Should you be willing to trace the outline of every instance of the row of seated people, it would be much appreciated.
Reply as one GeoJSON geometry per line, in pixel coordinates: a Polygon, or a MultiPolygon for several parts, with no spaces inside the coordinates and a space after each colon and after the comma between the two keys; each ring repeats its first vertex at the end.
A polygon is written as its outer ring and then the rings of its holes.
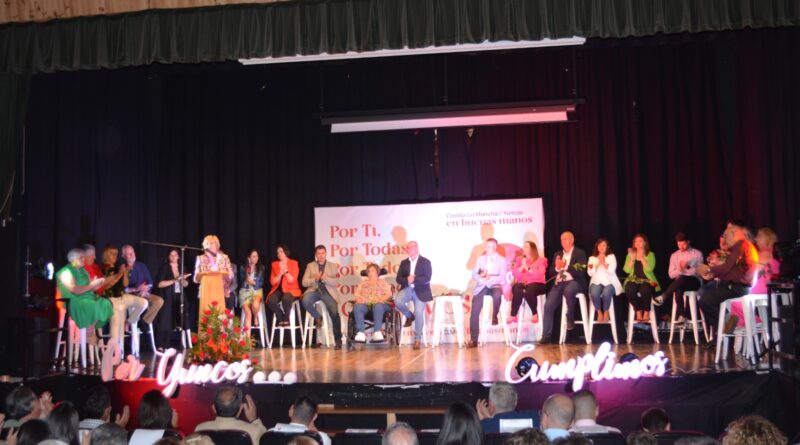
{"type": "MultiPolygon", "coordinates": [[[[592,391],[582,390],[572,395],[552,394],[539,410],[517,410],[517,395],[513,386],[504,382],[494,384],[489,391],[488,400],[478,400],[474,406],[460,402],[451,405],[446,412],[440,430],[418,433],[409,425],[401,422],[389,426],[380,437],[341,432],[332,439],[315,427],[318,411],[317,402],[310,396],[300,395],[288,410],[289,422],[277,424],[268,431],[258,417],[254,400],[236,387],[223,386],[217,390],[212,408],[217,418],[196,425],[195,434],[184,438],[178,430],[178,413],[158,390],[144,393],[138,408],[139,428],[126,432],[130,414],[128,407],[112,418],[111,397],[104,385],[93,388],[83,405],[81,421],[76,406],[67,400],[54,405],[48,392],[39,397],[26,386],[17,387],[6,396],[3,428],[6,443],[13,445],[154,445],[204,445],[216,443],[223,445],[306,443],[324,445],[353,443],[366,444],[378,440],[384,445],[414,445],[422,443],[441,445],[480,445],[491,443],[515,445],[532,444],[625,444],[626,440],[618,428],[597,424],[600,408],[592,391]]],[[[671,431],[670,419],[662,408],[650,408],[641,415],[641,429],[626,436],[628,445],[684,444],[720,444],[716,440],[693,431],[671,431]]],[[[775,425],[760,416],[746,415],[730,423],[721,440],[722,445],[766,445],[787,444],[787,439],[775,425]]]]}
{"type": "MultiPolygon", "coordinates": [[[[622,266],[626,276],[623,283],[617,276],[617,260],[607,240],[597,239],[590,257],[574,244],[574,234],[565,231],[560,237],[562,250],[556,251],[550,264],[533,242],[527,241],[510,264],[497,252],[498,244],[492,237],[484,243],[484,254],[478,258],[472,272],[471,289],[467,296],[473,300],[470,318],[471,346],[477,345],[483,296],[490,295],[493,300],[493,323],[497,323],[502,294],[512,294],[510,322],[514,321],[524,300],[537,318],[538,295],[546,293],[541,344],[552,342],[553,317],[563,298],[567,301],[567,329],[573,329],[575,300],[579,293],[588,294],[597,311],[598,321],[607,321],[614,296],[624,292],[635,313],[636,322],[649,320],[651,301],[659,305],[667,298],[674,301],[679,324],[683,319],[682,292],[698,290],[700,305],[709,324],[715,324],[720,305],[724,300],[752,292],[766,292],[766,283],[779,268],[771,254],[777,235],[769,228],[761,228],[755,238],[756,250],[745,227],[730,223],[720,240],[720,248],[709,255],[707,265],[684,233],[676,234],[677,250],[670,256],[669,275],[673,280],[663,292],[654,273],[656,259],[644,234],[636,234],[622,266]],[[552,285],[548,292],[545,286],[550,280],[552,285]],[[751,290],[754,276],[759,278],[751,290]]],[[[134,322],[145,309],[150,308],[142,319],[151,324],[162,306],[166,308],[158,319],[157,346],[166,347],[174,324],[172,308],[188,282],[178,269],[178,252],[173,249],[159,272],[157,288],[161,296],[149,294],[153,281],[145,265],[137,260],[132,246],[123,246],[124,265],[116,266],[116,247],[107,247],[103,253],[103,268],[94,264],[93,248],[89,246],[83,251],[75,249],[68,255],[69,264],[57,274],[62,296],[72,298],[70,314],[80,328],[112,320],[112,337],[121,335],[126,314],[134,322]],[[96,293],[109,297],[101,300],[96,293]]],[[[271,286],[265,302],[280,325],[288,325],[291,306],[297,298],[319,326],[323,318],[315,304],[321,300],[330,316],[336,350],[341,347],[341,324],[338,307],[339,265],[328,260],[325,245],[315,246],[315,260],[308,264],[301,279],[297,260],[290,259],[288,247],[281,245],[276,250],[276,260],[272,262],[269,278],[271,286]],[[301,284],[307,289],[301,294],[301,284]]],[[[219,240],[210,234],[203,242],[208,251],[197,258],[197,268],[210,261],[230,269],[227,298],[237,299],[243,313],[245,329],[260,322],[257,316],[264,296],[265,268],[259,261],[258,250],[250,249],[244,264],[238,268],[226,261],[218,261],[219,240]]],[[[414,325],[414,348],[419,349],[426,303],[432,300],[430,284],[433,271],[430,261],[419,254],[419,245],[412,240],[406,246],[409,257],[401,262],[396,278],[399,291],[395,298],[396,307],[406,318],[406,326],[414,325]],[[407,306],[413,302],[413,313],[407,306]]],[[[371,265],[367,270],[369,278],[356,288],[353,312],[356,323],[355,341],[365,341],[364,315],[371,311],[376,324],[372,340],[382,341],[382,315],[390,310],[391,287],[378,277],[379,266],[371,265]]]]}

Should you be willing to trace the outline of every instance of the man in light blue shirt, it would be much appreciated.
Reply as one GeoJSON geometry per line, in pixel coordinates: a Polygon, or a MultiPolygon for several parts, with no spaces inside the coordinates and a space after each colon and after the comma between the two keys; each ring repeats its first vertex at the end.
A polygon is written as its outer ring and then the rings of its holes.
{"type": "Polygon", "coordinates": [[[571,398],[563,394],[554,394],[547,398],[543,404],[541,418],[541,430],[547,436],[549,440],[553,441],[558,438],[568,437],[569,433],[568,429],[572,423],[575,410],[574,404],[571,398]]]}

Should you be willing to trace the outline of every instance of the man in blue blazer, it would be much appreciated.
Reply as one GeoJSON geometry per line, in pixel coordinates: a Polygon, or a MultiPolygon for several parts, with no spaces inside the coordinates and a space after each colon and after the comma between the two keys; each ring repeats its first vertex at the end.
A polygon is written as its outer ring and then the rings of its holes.
{"type": "Polygon", "coordinates": [[[408,258],[401,261],[396,280],[399,291],[395,298],[396,307],[406,318],[405,327],[409,327],[413,321],[415,331],[413,349],[418,350],[423,331],[426,303],[433,300],[430,286],[432,271],[431,262],[426,258],[419,255],[419,247],[416,241],[411,241],[407,245],[408,258]],[[414,312],[413,315],[407,307],[407,303],[413,300],[414,312]]]}
{"type": "Polygon", "coordinates": [[[588,285],[588,280],[586,272],[587,258],[585,251],[574,246],[574,235],[568,231],[561,234],[562,250],[556,251],[548,268],[548,276],[555,276],[554,284],[547,294],[544,311],[543,326],[543,332],[540,344],[552,343],[551,336],[552,335],[554,314],[562,302],[562,297],[566,298],[567,310],[567,329],[571,330],[574,326],[574,308],[577,294],[581,293],[586,294],[588,285]]]}

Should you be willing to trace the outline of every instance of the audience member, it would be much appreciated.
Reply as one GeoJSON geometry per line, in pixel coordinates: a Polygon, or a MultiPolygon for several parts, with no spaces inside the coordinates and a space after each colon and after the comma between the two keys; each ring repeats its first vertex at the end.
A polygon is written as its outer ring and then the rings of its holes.
{"type": "MultiPolygon", "coordinates": [[[[107,387],[99,385],[90,390],[90,393],[83,405],[82,410],[83,418],[78,425],[81,432],[81,436],[88,434],[94,429],[105,423],[111,422],[111,402],[110,393],[107,387]]],[[[114,422],[124,429],[128,422],[130,415],[129,407],[126,405],[123,410],[123,413],[117,415],[114,422]]]]}
{"type": "MultiPolygon", "coordinates": [[[[198,433],[193,433],[185,438],[182,445],[215,445],[214,441],[208,436],[198,433]]],[[[224,443],[219,445],[225,445],[224,443]]]]}
{"type": "Polygon", "coordinates": [[[290,422],[289,424],[277,423],[270,431],[287,433],[296,432],[301,433],[307,431],[317,432],[323,440],[323,445],[331,445],[331,438],[325,433],[317,430],[314,423],[317,417],[318,407],[318,403],[312,397],[305,395],[300,395],[295,401],[288,411],[290,422]]]}
{"type": "Polygon", "coordinates": [[[552,443],[555,445],[593,445],[593,441],[586,437],[580,434],[570,434],[569,436],[556,439],[552,443]]]}
{"type": "Polygon", "coordinates": [[[217,416],[215,420],[201,423],[195,428],[196,432],[211,430],[238,430],[247,432],[250,436],[254,445],[258,445],[260,439],[266,429],[257,415],[255,403],[250,395],[244,397],[241,388],[230,386],[222,386],[216,392],[212,410],[217,416]],[[243,421],[236,418],[243,414],[247,421],[243,421]]]}
{"type": "Polygon", "coordinates": [[[6,415],[3,428],[18,428],[27,421],[33,419],[45,419],[52,409],[52,398],[49,392],[45,392],[39,397],[29,388],[25,386],[18,386],[9,392],[5,399],[6,415]]]}
{"type": "MultiPolygon", "coordinates": [[[[165,437],[158,440],[151,445],[184,445],[182,441],[172,437],[165,437]]],[[[133,444],[132,440],[130,444],[133,444]]]]}
{"type": "Polygon", "coordinates": [[[71,402],[67,401],[63,401],[56,405],[47,417],[46,421],[50,430],[50,439],[60,444],[76,445],[80,445],[79,430],[79,415],[77,410],[71,402]]]}
{"type": "Polygon", "coordinates": [[[488,402],[484,399],[478,400],[476,404],[476,411],[481,422],[484,433],[496,433],[501,432],[500,423],[502,419],[528,419],[532,422],[528,427],[534,428],[539,426],[539,416],[536,410],[515,411],[518,399],[517,391],[511,384],[504,382],[498,382],[493,384],[489,391],[489,398],[488,402]]]}
{"type": "Polygon", "coordinates": [[[484,443],[483,438],[483,432],[477,414],[473,408],[463,403],[459,402],[450,406],[445,414],[443,422],[435,445],[481,445],[484,443]]]}
{"type": "Polygon", "coordinates": [[[318,445],[316,441],[310,437],[304,436],[296,436],[286,444],[289,445],[318,445]]]}
{"type": "Polygon", "coordinates": [[[574,416],[575,408],[571,398],[563,394],[553,394],[545,400],[542,408],[541,421],[541,429],[551,441],[560,438],[569,436],[568,428],[571,426],[574,416]]]}
{"type": "Polygon", "coordinates": [[[173,429],[177,428],[178,422],[178,415],[176,410],[172,409],[167,398],[159,390],[151,390],[144,394],[141,400],[138,413],[140,428],[134,431],[130,440],[130,445],[150,445],[154,441],[163,437],[167,429],[173,429]]]}
{"type": "Polygon", "coordinates": [[[675,441],[673,445],[720,445],[719,441],[711,437],[705,436],[689,436],[683,437],[675,441]]]}
{"type": "Polygon", "coordinates": [[[118,424],[114,423],[105,423],[91,430],[90,441],[90,445],[127,445],[128,439],[126,430],[118,424]]]}
{"type": "Polygon", "coordinates": [[[551,443],[545,434],[534,428],[528,428],[515,432],[508,437],[504,443],[504,445],[546,445],[551,443]]]}
{"type": "MultiPolygon", "coordinates": [[[[22,425],[16,433],[16,445],[36,445],[50,437],[51,432],[48,424],[44,420],[38,419],[31,419],[22,425]]],[[[13,444],[10,434],[6,443],[13,444]]]]}
{"type": "Polygon", "coordinates": [[[575,407],[575,411],[574,420],[569,432],[592,433],[606,433],[610,432],[619,433],[619,429],[613,427],[600,425],[596,423],[599,413],[599,407],[595,396],[591,391],[583,389],[577,392],[573,396],[573,403],[575,407]]]}
{"type": "Polygon", "coordinates": [[[646,431],[636,431],[629,434],[626,441],[627,445],[658,445],[657,439],[650,433],[646,431]]]}
{"type": "Polygon", "coordinates": [[[381,445],[418,445],[419,443],[415,430],[406,422],[395,422],[387,428],[382,438],[381,445]]]}
{"type": "Polygon", "coordinates": [[[641,429],[646,432],[655,433],[663,431],[669,431],[671,427],[670,421],[667,412],[661,408],[650,408],[643,412],[640,419],[641,429]]]}
{"type": "Polygon", "coordinates": [[[787,439],[775,425],[761,416],[757,415],[748,415],[739,418],[730,423],[726,429],[726,433],[722,440],[722,445],[772,445],[787,444],[787,439]]]}

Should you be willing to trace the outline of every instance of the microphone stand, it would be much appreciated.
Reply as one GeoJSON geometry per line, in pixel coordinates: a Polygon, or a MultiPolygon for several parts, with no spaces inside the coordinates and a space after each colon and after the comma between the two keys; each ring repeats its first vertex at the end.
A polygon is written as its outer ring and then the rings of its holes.
{"type": "MultiPolygon", "coordinates": [[[[180,295],[180,324],[177,328],[181,333],[181,343],[183,348],[192,347],[191,340],[191,333],[186,327],[186,321],[184,312],[185,298],[185,288],[180,282],[182,289],[180,295]]],[[[203,252],[203,249],[186,245],[177,245],[165,243],[146,241],[141,241],[141,244],[179,249],[181,253],[180,258],[180,269],[179,276],[183,277],[184,273],[185,259],[185,251],[188,250],[203,252]]]]}

